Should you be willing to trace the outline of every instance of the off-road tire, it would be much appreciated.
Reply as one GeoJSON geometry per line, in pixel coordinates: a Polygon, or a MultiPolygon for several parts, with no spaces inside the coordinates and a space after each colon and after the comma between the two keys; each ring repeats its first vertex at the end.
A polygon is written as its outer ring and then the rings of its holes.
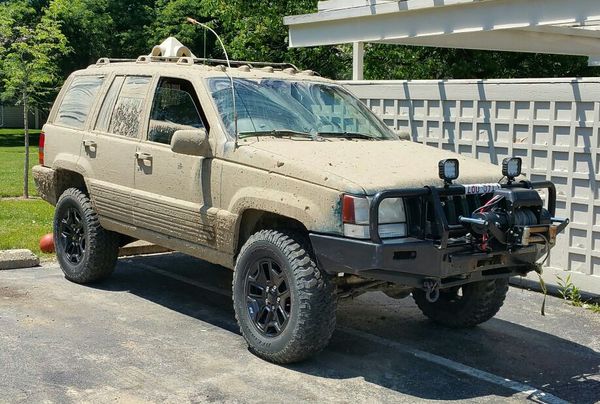
{"type": "Polygon", "coordinates": [[[105,279],[111,275],[117,262],[119,238],[118,234],[104,229],[100,224],[96,213],[88,196],[82,191],[76,188],[68,188],[60,197],[56,206],[54,218],[54,240],[57,258],[65,277],[72,282],[83,284],[95,282],[105,279]],[[61,223],[70,209],[74,209],[79,214],[83,229],[84,250],[80,261],[76,263],[70,261],[65,250],[64,243],[60,241],[61,223]]]}
{"type": "Polygon", "coordinates": [[[503,304],[508,290],[508,278],[470,283],[462,286],[462,297],[457,297],[453,290],[440,292],[439,300],[433,303],[427,301],[424,290],[415,290],[412,294],[417,305],[426,316],[437,323],[453,328],[470,328],[489,320],[497,313],[503,304]]]}
{"type": "Polygon", "coordinates": [[[301,361],[322,350],[328,343],[335,328],[336,301],[333,284],[328,275],[320,270],[312,257],[308,244],[301,236],[288,234],[272,230],[262,230],[251,236],[242,247],[237,259],[232,286],[234,307],[237,322],[251,352],[268,361],[279,364],[285,364],[301,361]],[[288,280],[291,297],[291,307],[287,324],[280,334],[275,336],[267,336],[260,331],[249,313],[246,291],[246,279],[255,264],[264,259],[271,259],[275,260],[288,280]]]}

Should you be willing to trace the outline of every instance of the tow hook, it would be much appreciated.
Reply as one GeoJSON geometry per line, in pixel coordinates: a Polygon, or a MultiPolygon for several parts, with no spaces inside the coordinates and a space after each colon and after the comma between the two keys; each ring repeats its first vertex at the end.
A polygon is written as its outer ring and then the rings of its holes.
{"type": "Polygon", "coordinates": [[[425,290],[427,302],[434,303],[439,299],[440,293],[440,284],[439,280],[428,279],[424,281],[423,286],[424,290],[425,290]]]}

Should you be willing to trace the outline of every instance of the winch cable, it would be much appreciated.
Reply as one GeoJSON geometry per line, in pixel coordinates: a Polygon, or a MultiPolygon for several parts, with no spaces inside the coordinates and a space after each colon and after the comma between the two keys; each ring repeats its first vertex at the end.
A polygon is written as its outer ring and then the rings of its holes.
{"type": "Polygon", "coordinates": [[[497,195],[492,198],[484,205],[475,210],[472,215],[486,211],[488,211],[498,204],[504,197],[505,196],[497,195]]]}

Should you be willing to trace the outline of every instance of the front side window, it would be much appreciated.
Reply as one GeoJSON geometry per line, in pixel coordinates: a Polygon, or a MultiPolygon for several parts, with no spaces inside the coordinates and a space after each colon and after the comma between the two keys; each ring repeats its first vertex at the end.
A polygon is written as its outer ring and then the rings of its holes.
{"type": "Polygon", "coordinates": [[[138,135],[144,108],[144,101],[151,81],[151,77],[145,76],[116,76],[104,100],[97,120],[95,129],[99,131],[127,137],[136,138],[138,135]]]}
{"type": "MultiPolygon", "coordinates": [[[[314,136],[333,137],[352,137],[382,140],[387,139],[396,139],[395,135],[369,110],[356,98],[339,86],[323,83],[273,79],[243,79],[239,78],[234,81],[238,130],[240,134],[291,132],[314,136]]],[[[234,122],[233,99],[230,80],[226,78],[216,78],[207,80],[213,100],[230,135],[234,136],[234,122]]]]}
{"type": "Polygon", "coordinates": [[[74,78],[62,101],[56,116],[54,123],[60,125],[77,129],[83,129],[87,118],[97,94],[104,81],[104,76],[79,76],[74,78]]]}
{"type": "Polygon", "coordinates": [[[178,79],[164,78],[160,80],[155,93],[151,114],[148,135],[148,140],[154,142],[169,144],[175,131],[182,129],[196,129],[204,127],[199,111],[199,106],[193,86],[189,81],[178,79]]]}

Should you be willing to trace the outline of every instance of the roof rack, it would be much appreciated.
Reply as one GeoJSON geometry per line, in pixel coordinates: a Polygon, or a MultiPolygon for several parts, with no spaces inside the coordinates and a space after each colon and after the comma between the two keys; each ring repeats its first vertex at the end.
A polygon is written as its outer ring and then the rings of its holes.
{"type": "MultiPolygon", "coordinates": [[[[182,58],[176,57],[168,57],[144,55],[137,59],[115,58],[99,58],[95,65],[106,65],[112,63],[135,62],[169,62],[176,63],[182,58]]],[[[247,61],[230,60],[229,62],[232,67],[248,66],[251,68],[271,67],[279,69],[292,68],[298,71],[301,71],[294,64],[290,63],[253,62],[247,61]]],[[[194,64],[219,65],[227,65],[227,60],[223,59],[205,58],[197,58],[183,57],[183,58],[192,60],[194,64]]]]}
{"type": "MultiPolygon", "coordinates": [[[[238,60],[230,60],[229,62],[232,67],[237,67],[246,65],[252,68],[257,67],[271,67],[281,69],[288,68],[292,68],[296,70],[299,70],[294,64],[290,63],[263,62],[240,61],[238,60]]],[[[206,58],[194,58],[194,64],[205,64],[214,65],[223,64],[227,64],[227,60],[222,59],[206,58]]]]}
{"type": "Polygon", "coordinates": [[[136,59],[116,58],[110,58],[102,57],[104,58],[99,58],[96,63],[98,65],[103,65],[112,63],[127,62],[134,62],[137,60],[136,59]]]}

